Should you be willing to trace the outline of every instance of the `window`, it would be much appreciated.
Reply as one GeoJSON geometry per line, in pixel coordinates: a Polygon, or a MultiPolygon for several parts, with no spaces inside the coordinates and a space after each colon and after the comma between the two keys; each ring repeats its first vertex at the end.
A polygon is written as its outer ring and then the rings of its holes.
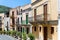
{"type": "Polygon", "coordinates": [[[19,24],[19,17],[17,21],[18,21],[19,24]]]}
{"type": "Polygon", "coordinates": [[[21,18],[21,25],[22,23],[22,16],[21,18]]]}
{"type": "Polygon", "coordinates": [[[36,13],[36,9],[34,9],[34,13],[36,13]]]}
{"type": "Polygon", "coordinates": [[[47,4],[45,4],[44,7],[44,19],[46,22],[47,18],[47,4]]]}
{"type": "Polygon", "coordinates": [[[34,31],[36,31],[36,25],[34,28],[34,31]]]}
{"type": "Polygon", "coordinates": [[[18,9],[17,11],[17,16],[18,14],[18,9]]]}
{"type": "Polygon", "coordinates": [[[14,11],[12,11],[12,16],[14,16],[14,11]]]}
{"type": "Polygon", "coordinates": [[[12,14],[14,14],[14,11],[12,11],[12,14]]]}
{"type": "Polygon", "coordinates": [[[7,12],[6,15],[6,17],[9,17],[9,12],[7,12]]]}
{"type": "Polygon", "coordinates": [[[21,13],[20,13],[22,16],[22,10],[21,8],[21,13]]]}
{"type": "Polygon", "coordinates": [[[12,18],[12,19],[12,23],[14,26],[15,22],[14,18],[12,18]]]}
{"type": "Polygon", "coordinates": [[[55,33],[54,32],[54,27],[51,27],[51,34],[55,33]]]}
{"type": "Polygon", "coordinates": [[[41,26],[40,28],[40,33],[41,31],[41,26]]]}
{"type": "Polygon", "coordinates": [[[21,11],[22,13],[22,8],[21,11]]]}
{"type": "Polygon", "coordinates": [[[9,30],[8,27],[8,21],[7,23],[7,27],[6,25],[7,31],[9,30]]]}

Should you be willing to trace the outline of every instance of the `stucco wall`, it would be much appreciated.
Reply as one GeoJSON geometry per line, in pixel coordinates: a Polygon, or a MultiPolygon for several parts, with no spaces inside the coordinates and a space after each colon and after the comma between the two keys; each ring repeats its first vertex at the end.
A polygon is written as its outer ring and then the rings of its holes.
{"type": "Polygon", "coordinates": [[[0,15],[2,18],[2,31],[4,31],[4,13],[0,13],[0,15]]]}

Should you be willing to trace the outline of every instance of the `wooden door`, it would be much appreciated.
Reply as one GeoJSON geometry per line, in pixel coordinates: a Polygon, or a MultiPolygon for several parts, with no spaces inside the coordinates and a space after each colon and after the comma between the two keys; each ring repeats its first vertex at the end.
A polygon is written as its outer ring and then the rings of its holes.
{"type": "Polygon", "coordinates": [[[36,9],[34,9],[34,21],[36,21],[36,9]]]}
{"type": "Polygon", "coordinates": [[[44,27],[44,40],[47,40],[47,35],[48,31],[47,33],[47,27],[44,27]]]}
{"type": "Polygon", "coordinates": [[[27,35],[29,32],[29,28],[25,28],[27,29],[27,35]]]}

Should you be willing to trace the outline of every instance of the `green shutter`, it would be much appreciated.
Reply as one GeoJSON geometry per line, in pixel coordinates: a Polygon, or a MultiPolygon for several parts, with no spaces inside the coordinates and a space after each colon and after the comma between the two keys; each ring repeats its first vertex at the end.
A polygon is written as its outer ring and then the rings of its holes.
{"type": "Polygon", "coordinates": [[[22,28],[22,32],[24,33],[24,28],[22,28]]]}
{"type": "Polygon", "coordinates": [[[26,24],[28,24],[28,15],[26,15],[26,24]]]}

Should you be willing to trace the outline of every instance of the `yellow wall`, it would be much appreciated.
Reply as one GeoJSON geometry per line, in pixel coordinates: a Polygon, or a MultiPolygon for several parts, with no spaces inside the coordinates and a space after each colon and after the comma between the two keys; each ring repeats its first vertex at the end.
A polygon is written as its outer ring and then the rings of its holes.
{"type": "Polygon", "coordinates": [[[43,6],[43,5],[36,8],[37,10],[37,15],[39,15],[43,14],[43,6]]]}
{"type": "MultiPolygon", "coordinates": [[[[34,9],[37,9],[36,13],[37,11],[37,15],[40,15],[44,13],[43,6],[46,4],[48,4],[47,8],[47,12],[49,16],[49,21],[54,20],[58,20],[58,6],[57,8],[58,4],[57,0],[43,0],[39,2],[34,5],[32,5],[32,13],[34,16],[34,9]]],[[[57,34],[56,29],[57,31],[57,25],[47,25],[48,27],[49,28],[48,31],[48,38],[46,39],[52,38],[52,40],[57,40],[57,34]],[[49,27],[54,27],[54,34],[50,34],[51,29],[49,27]]],[[[43,26],[39,25],[42,27],[42,31],[40,32],[37,31],[37,32],[32,31],[34,32],[32,33],[36,35],[37,34],[40,36],[41,36],[42,40],[43,38],[43,26]],[[39,33],[40,34],[38,34],[38,33],[39,33]]],[[[31,0],[32,2],[30,3],[32,3],[36,0],[31,0]]],[[[39,30],[39,28],[36,29],[39,30]]],[[[45,26],[45,25],[44,24],[44,26],[45,26]]],[[[38,26],[37,25],[37,27],[38,27],[38,26]]]]}
{"type": "Polygon", "coordinates": [[[4,13],[0,13],[0,15],[2,18],[2,31],[4,31],[4,13]]]}
{"type": "Polygon", "coordinates": [[[58,30],[57,26],[59,25],[52,25],[53,28],[54,26],[54,34],[52,34],[52,39],[54,40],[58,40],[57,37],[58,39],[57,33],[58,35],[58,30]]]}
{"type": "Polygon", "coordinates": [[[58,18],[58,0],[47,0],[49,1],[48,4],[48,13],[50,14],[51,18],[51,20],[57,20],[58,18]]]}
{"type": "MultiPolygon", "coordinates": [[[[58,18],[58,12],[57,7],[58,9],[57,5],[58,7],[57,2],[57,0],[42,0],[41,2],[37,3],[31,7],[33,8],[31,9],[35,9],[36,7],[37,11],[37,15],[42,14],[44,13],[43,6],[46,4],[48,4],[48,8],[47,8],[49,16],[49,20],[57,20],[58,18]],[[54,17],[53,18],[53,16],[54,16],[54,17]]],[[[33,10],[32,13],[34,12],[33,10]]]]}
{"type": "MultiPolygon", "coordinates": [[[[12,21],[11,16],[12,18],[12,12],[14,12],[15,23],[16,25],[16,20],[17,16],[17,11],[14,7],[12,10],[11,8],[9,13],[10,21],[10,28],[12,31],[12,27],[11,24],[12,26],[12,21]]],[[[14,27],[16,31],[16,26],[15,24],[15,27],[14,27]]]]}

